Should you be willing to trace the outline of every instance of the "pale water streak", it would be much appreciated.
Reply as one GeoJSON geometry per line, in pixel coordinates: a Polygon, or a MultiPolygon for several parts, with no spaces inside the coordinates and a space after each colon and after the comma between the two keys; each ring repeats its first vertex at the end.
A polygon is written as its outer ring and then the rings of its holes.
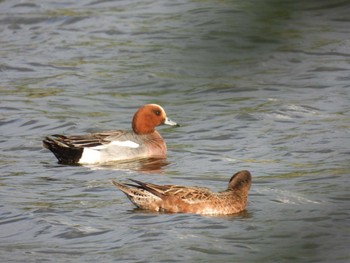
{"type": "Polygon", "coordinates": [[[350,2],[346,0],[300,1],[249,0],[245,1],[101,1],[0,1],[0,93],[1,153],[0,199],[0,262],[291,262],[346,262],[350,260],[349,245],[350,95],[350,2]],[[57,133],[74,134],[114,129],[129,129],[131,119],[136,109],[144,103],[158,103],[164,107],[170,119],[180,123],[181,127],[158,127],[168,144],[168,160],[143,160],[138,162],[85,166],[65,166],[57,164],[56,158],[40,143],[44,136],[57,133]],[[247,210],[239,215],[212,217],[184,214],[155,213],[138,210],[109,182],[113,179],[124,180],[131,178],[162,184],[199,185],[218,191],[225,189],[231,175],[242,168],[252,171],[253,179],[247,210]]]}

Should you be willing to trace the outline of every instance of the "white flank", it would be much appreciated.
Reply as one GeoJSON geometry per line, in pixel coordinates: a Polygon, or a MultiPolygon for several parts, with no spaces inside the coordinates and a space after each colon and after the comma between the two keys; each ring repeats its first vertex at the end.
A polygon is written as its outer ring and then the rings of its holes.
{"type": "Polygon", "coordinates": [[[128,140],[129,141],[112,141],[108,144],[105,144],[89,148],[84,148],[82,156],[79,161],[79,163],[84,164],[90,164],[99,163],[111,160],[116,160],[121,158],[117,156],[114,156],[113,151],[113,147],[117,146],[118,147],[138,148],[140,145],[132,141],[128,140]],[[110,151],[106,149],[110,148],[111,151],[110,151]],[[106,157],[109,160],[105,160],[106,157]]]}
{"type": "Polygon", "coordinates": [[[82,156],[79,161],[79,163],[86,164],[92,164],[97,163],[101,161],[101,154],[99,150],[98,149],[88,148],[84,148],[82,156]]]}

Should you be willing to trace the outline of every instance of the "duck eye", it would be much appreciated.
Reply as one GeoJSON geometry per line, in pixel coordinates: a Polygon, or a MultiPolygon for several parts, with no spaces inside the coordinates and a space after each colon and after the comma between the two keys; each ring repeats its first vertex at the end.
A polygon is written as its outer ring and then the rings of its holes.
{"type": "Polygon", "coordinates": [[[155,113],[158,117],[159,116],[161,115],[161,112],[158,110],[156,110],[155,113]]]}

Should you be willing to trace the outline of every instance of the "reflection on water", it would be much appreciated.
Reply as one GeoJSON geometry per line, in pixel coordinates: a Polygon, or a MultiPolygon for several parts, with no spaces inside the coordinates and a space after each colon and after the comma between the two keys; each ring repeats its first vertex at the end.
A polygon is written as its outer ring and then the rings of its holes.
{"type": "Polygon", "coordinates": [[[316,1],[190,1],[75,1],[71,2],[37,1],[26,2],[14,0],[0,2],[0,75],[1,172],[0,181],[0,256],[3,262],[73,261],[77,262],[102,261],[201,262],[296,262],[349,262],[349,186],[349,69],[349,14],[350,4],[348,0],[316,1]],[[184,125],[176,129],[158,128],[168,145],[168,158],[164,160],[145,160],[90,166],[70,166],[57,164],[55,159],[41,144],[43,137],[53,133],[74,134],[115,129],[129,129],[134,110],[145,103],[156,103],[163,106],[171,117],[184,125]],[[217,191],[224,190],[228,180],[235,171],[249,169],[254,177],[245,213],[227,217],[211,217],[186,214],[151,213],[137,209],[109,183],[112,179],[123,180],[130,178],[161,184],[198,185],[217,191]]]}
{"type": "Polygon", "coordinates": [[[164,159],[149,158],[145,159],[141,159],[124,161],[113,162],[101,164],[91,165],[83,165],[93,170],[105,169],[108,170],[131,170],[139,172],[150,173],[162,173],[163,171],[166,167],[167,166],[171,164],[168,160],[164,159]]]}

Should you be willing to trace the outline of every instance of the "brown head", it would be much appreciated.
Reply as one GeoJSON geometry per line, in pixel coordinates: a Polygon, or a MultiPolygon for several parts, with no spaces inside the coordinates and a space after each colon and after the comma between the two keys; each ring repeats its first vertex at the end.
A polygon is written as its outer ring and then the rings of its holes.
{"type": "Polygon", "coordinates": [[[156,104],[147,104],[138,109],[133,118],[132,124],[132,128],[135,133],[140,134],[149,134],[154,132],[156,126],[163,125],[163,124],[173,126],[179,126],[178,124],[174,122],[167,118],[166,113],[162,107],[156,104]]]}
{"type": "Polygon", "coordinates": [[[249,190],[251,185],[252,179],[250,172],[246,170],[242,170],[234,174],[231,178],[228,185],[228,189],[226,190],[232,190],[236,192],[238,191],[242,191],[247,193],[249,190]]]}

